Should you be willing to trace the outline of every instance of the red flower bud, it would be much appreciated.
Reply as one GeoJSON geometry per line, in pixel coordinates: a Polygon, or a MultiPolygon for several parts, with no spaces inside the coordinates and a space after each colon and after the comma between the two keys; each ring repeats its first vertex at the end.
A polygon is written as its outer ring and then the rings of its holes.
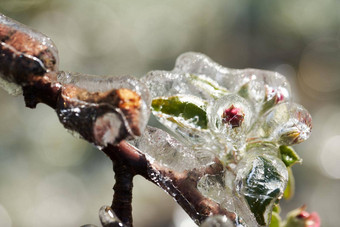
{"type": "Polygon", "coordinates": [[[224,110],[223,114],[222,115],[222,122],[226,124],[229,124],[233,127],[231,128],[240,127],[244,119],[244,115],[245,115],[241,109],[239,108],[234,107],[234,105],[231,105],[228,109],[224,110]]]}
{"type": "Polygon", "coordinates": [[[287,218],[287,220],[285,226],[288,227],[320,227],[321,225],[321,221],[319,216],[316,212],[308,213],[309,212],[305,211],[306,207],[305,205],[301,207],[288,213],[287,218]]]}

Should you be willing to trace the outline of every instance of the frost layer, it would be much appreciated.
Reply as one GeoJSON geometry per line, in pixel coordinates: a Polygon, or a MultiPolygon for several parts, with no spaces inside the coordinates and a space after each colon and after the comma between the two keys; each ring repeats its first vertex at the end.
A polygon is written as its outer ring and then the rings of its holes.
{"type": "Polygon", "coordinates": [[[151,71],[142,79],[149,89],[152,98],[151,107],[154,116],[180,139],[176,140],[168,134],[149,128],[148,132],[141,138],[133,143],[153,161],[172,169],[180,171],[206,167],[211,163],[207,159],[212,161],[216,158],[223,162],[225,170],[217,175],[206,175],[202,177],[197,186],[203,195],[211,199],[237,214],[239,223],[245,226],[264,226],[269,224],[272,209],[275,201],[281,198],[288,181],[288,172],[280,152],[279,146],[292,145],[305,141],[310,135],[312,126],[311,117],[305,108],[292,102],[290,87],[285,77],[276,72],[254,69],[230,69],[219,65],[203,54],[190,52],[179,56],[173,71],[151,71]]]}

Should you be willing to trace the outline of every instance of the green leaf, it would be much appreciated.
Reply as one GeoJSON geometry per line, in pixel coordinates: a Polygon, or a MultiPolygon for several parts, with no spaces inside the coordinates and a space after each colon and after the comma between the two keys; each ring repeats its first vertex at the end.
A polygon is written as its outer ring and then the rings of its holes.
{"type": "Polygon", "coordinates": [[[165,118],[169,121],[175,123],[181,127],[189,126],[193,126],[194,128],[207,129],[208,122],[207,118],[206,109],[207,103],[201,99],[197,97],[188,95],[176,95],[178,96],[165,97],[161,97],[157,98],[152,101],[152,105],[153,112],[156,116],[161,118],[165,118]]]}
{"type": "Polygon", "coordinates": [[[297,163],[301,163],[302,161],[302,160],[294,150],[290,147],[285,145],[281,145],[279,148],[281,156],[282,161],[284,162],[287,167],[289,167],[297,163]]]}
{"type": "Polygon", "coordinates": [[[281,218],[280,216],[277,212],[273,212],[272,214],[271,221],[269,227],[280,227],[281,223],[281,218]]]}
{"type": "Polygon", "coordinates": [[[291,168],[289,167],[287,167],[288,171],[288,183],[283,195],[283,198],[287,200],[291,199],[294,195],[295,189],[295,181],[293,173],[291,168]]]}
{"type": "Polygon", "coordinates": [[[277,100],[276,96],[274,96],[269,100],[265,100],[263,104],[262,109],[260,112],[262,114],[263,114],[273,107],[276,103],[277,105],[277,100]]]}
{"type": "Polygon", "coordinates": [[[285,179],[278,170],[273,162],[269,159],[263,156],[258,156],[252,163],[252,167],[249,172],[246,178],[245,183],[245,188],[244,195],[249,205],[250,209],[254,215],[257,221],[261,225],[268,225],[269,220],[269,214],[271,213],[273,206],[275,202],[283,192],[285,184],[285,179]]]}
{"type": "Polygon", "coordinates": [[[216,99],[224,96],[228,94],[229,92],[225,88],[221,86],[215,81],[210,78],[203,75],[198,75],[190,74],[191,82],[194,86],[199,88],[205,92],[206,92],[212,97],[216,99]]]}
{"type": "Polygon", "coordinates": [[[247,83],[242,86],[241,87],[238,92],[238,94],[242,97],[246,99],[249,99],[249,83],[247,83]]]}

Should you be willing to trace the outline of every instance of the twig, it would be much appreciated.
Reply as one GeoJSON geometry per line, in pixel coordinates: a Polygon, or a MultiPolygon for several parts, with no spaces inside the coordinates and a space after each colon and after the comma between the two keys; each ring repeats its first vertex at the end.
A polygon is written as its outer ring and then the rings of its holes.
{"type": "Polygon", "coordinates": [[[115,178],[116,182],[113,188],[114,190],[114,195],[111,207],[114,212],[121,221],[128,227],[132,227],[133,220],[132,215],[132,197],[133,179],[134,175],[131,173],[129,168],[121,162],[113,162],[113,167],[115,174],[115,178]]]}
{"type": "MultiPolygon", "coordinates": [[[[50,49],[35,40],[31,39],[29,35],[22,31],[15,31],[11,28],[2,25],[0,34],[5,34],[0,43],[0,73],[3,79],[21,86],[23,90],[26,106],[34,109],[38,103],[43,103],[58,111],[59,117],[64,117],[60,112],[60,105],[64,108],[83,108],[84,103],[90,102],[88,110],[81,113],[72,110],[67,117],[68,121],[61,120],[65,127],[79,133],[86,140],[97,145],[105,146],[107,142],[101,132],[106,128],[100,128],[106,121],[102,119],[99,123],[95,121],[107,113],[115,113],[116,108],[121,109],[124,114],[134,135],[141,135],[138,126],[139,96],[133,92],[125,89],[109,92],[91,92],[71,84],[63,85],[57,81],[57,61],[50,49]],[[16,49],[11,47],[12,41],[16,41],[16,49]],[[70,100],[64,97],[73,97],[70,100]],[[96,105],[99,101],[101,105],[96,105]],[[38,62],[35,60],[41,58],[38,62]]],[[[195,169],[190,171],[178,172],[157,164],[157,162],[150,163],[143,153],[123,140],[130,134],[124,127],[118,128],[112,128],[110,123],[110,129],[114,135],[118,135],[115,140],[109,143],[120,143],[116,145],[108,145],[102,149],[110,158],[113,162],[116,182],[114,186],[114,195],[111,207],[118,218],[127,226],[132,226],[132,209],[131,205],[132,197],[133,177],[137,174],[154,183],[163,189],[176,200],[197,224],[201,223],[204,219],[211,215],[218,214],[226,215],[230,220],[235,220],[235,214],[223,208],[217,203],[203,196],[197,188],[197,183],[202,176],[207,173],[217,174],[223,170],[221,163],[217,159],[214,165],[201,169],[195,169]]]]}
{"type": "Polygon", "coordinates": [[[205,169],[199,170],[186,171],[181,173],[165,168],[154,163],[151,164],[139,150],[129,144],[125,141],[121,141],[118,146],[109,145],[102,150],[110,157],[113,162],[119,161],[120,163],[122,160],[131,172],[132,170],[134,174],[138,174],[159,186],[175,199],[177,203],[181,206],[196,223],[199,224],[209,216],[218,214],[227,216],[231,220],[236,220],[236,215],[232,212],[230,212],[223,208],[221,208],[219,204],[203,196],[197,189],[197,184],[201,176],[207,173],[217,173],[223,170],[220,163],[216,162],[217,163],[205,169]]]}

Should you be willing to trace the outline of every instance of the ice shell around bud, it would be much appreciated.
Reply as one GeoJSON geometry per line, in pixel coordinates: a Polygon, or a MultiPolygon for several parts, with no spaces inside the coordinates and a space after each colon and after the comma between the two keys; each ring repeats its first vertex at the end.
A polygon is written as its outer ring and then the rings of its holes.
{"type": "Polygon", "coordinates": [[[155,162],[160,165],[180,172],[187,170],[204,167],[208,165],[213,163],[214,159],[214,155],[209,152],[202,150],[194,150],[192,147],[186,146],[178,141],[163,130],[147,126],[147,127],[143,135],[134,140],[128,142],[137,148],[145,154],[151,163],[155,162]]]}
{"type": "Polygon", "coordinates": [[[177,58],[173,72],[178,73],[187,73],[205,75],[209,77],[218,84],[231,92],[238,92],[243,97],[251,102],[256,113],[263,113],[275,105],[282,102],[287,102],[291,100],[290,93],[291,93],[290,86],[285,77],[276,72],[256,69],[233,69],[224,67],[215,62],[205,55],[200,53],[189,52],[181,55],[177,58]]]}
{"type": "MultiPolygon", "coordinates": [[[[208,107],[209,127],[214,133],[217,137],[224,139],[225,141],[229,141],[236,142],[244,139],[253,121],[253,114],[250,106],[248,102],[243,98],[239,96],[234,94],[230,94],[223,97],[219,99],[214,103],[208,107]],[[230,122],[226,122],[224,115],[226,110],[230,109],[232,107],[237,108],[240,116],[242,116],[242,122],[240,118],[239,127],[234,127],[230,122]]],[[[239,144],[240,147],[243,144],[239,144]]]]}
{"type": "Polygon", "coordinates": [[[238,94],[250,101],[251,101],[257,113],[264,113],[278,103],[287,102],[291,101],[291,91],[290,86],[288,82],[284,76],[276,72],[269,71],[265,70],[253,69],[245,69],[243,70],[238,70],[237,75],[240,79],[240,88],[238,94]]]}
{"type": "MultiPolygon", "coordinates": [[[[129,117],[126,112],[130,112],[133,111],[134,106],[129,106],[128,103],[131,103],[135,98],[129,94],[131,94],[134,92],[140,96],[139,101],[137,99],[136,102],[140,102],[138,109],[138,119],[134,119],[126,125],[136,124],[137,122],[140,133],[145,130],[150,114],[150,110],[151,98],[148,89],[145,84],[136,78],[128,76],[122,76],[118,77],[112,76],[99,76],[76,73],[64,72],[59,72],[57,79],[59,83],[66,85],[73,85],[77,87],[85,90],[90,93],[102,93],[109,92],[113,90],[122,91],[117,95],[120,95],[121,99],[120,103],[124,109],[122,111],[125,116],[127,121],[129,121],[129,117]],[[126,89],[133,91],[131,92],[126,92],[122,93],[126,89]]],[[[78,99],[73,101],[79,101],[78,99]]],[[[137,136],[139,133],[135,133],[137,136]]]]}
{"type": "Polygon", "coordinates": [[[254,147],[255,148],[247,152],[246,156],[241,160],[236,170],[237,174],[235,181],[236,191],[240,196],[244,198],[250,209],[254,215],[257,221],[261,225],[268,225],[270,218],[273,206],[277,199],[281,198],[288,181],[288,173],[285,165],[277,156],[272,154],[278,152],[269,148],[254,147]]]}
{"type": "Polygon", "coordinates": [[[9,82],[10,83],[14,83],[21,86],[29,83],[28,76],[43,76],[45,73],[58,70],[58,51],[51,39],[44,35],[20,23],[0,14],[0,77],[9,82]]]}
{"type": "Polygon", "coordinates": [[[236,225],[229,219],[225,216],[219,215],[214,215],[216,216],[211,216],[206,219],[200,226],[201,227],[235,227],[236,225]]]}
{"type": "Polygon", "coordinates": [[[300,143],[308,139],[311,133],[312,127],[312,119],[310,115],[306,109],[302,106],[298,104],[294,103],[283,103],[276,106],[266,114],[262,120],[262,125],[260,128],[259,132],[262,137],[272,139],[276,141],[282,145],[291,145],[295,144],[300,143]]]}

